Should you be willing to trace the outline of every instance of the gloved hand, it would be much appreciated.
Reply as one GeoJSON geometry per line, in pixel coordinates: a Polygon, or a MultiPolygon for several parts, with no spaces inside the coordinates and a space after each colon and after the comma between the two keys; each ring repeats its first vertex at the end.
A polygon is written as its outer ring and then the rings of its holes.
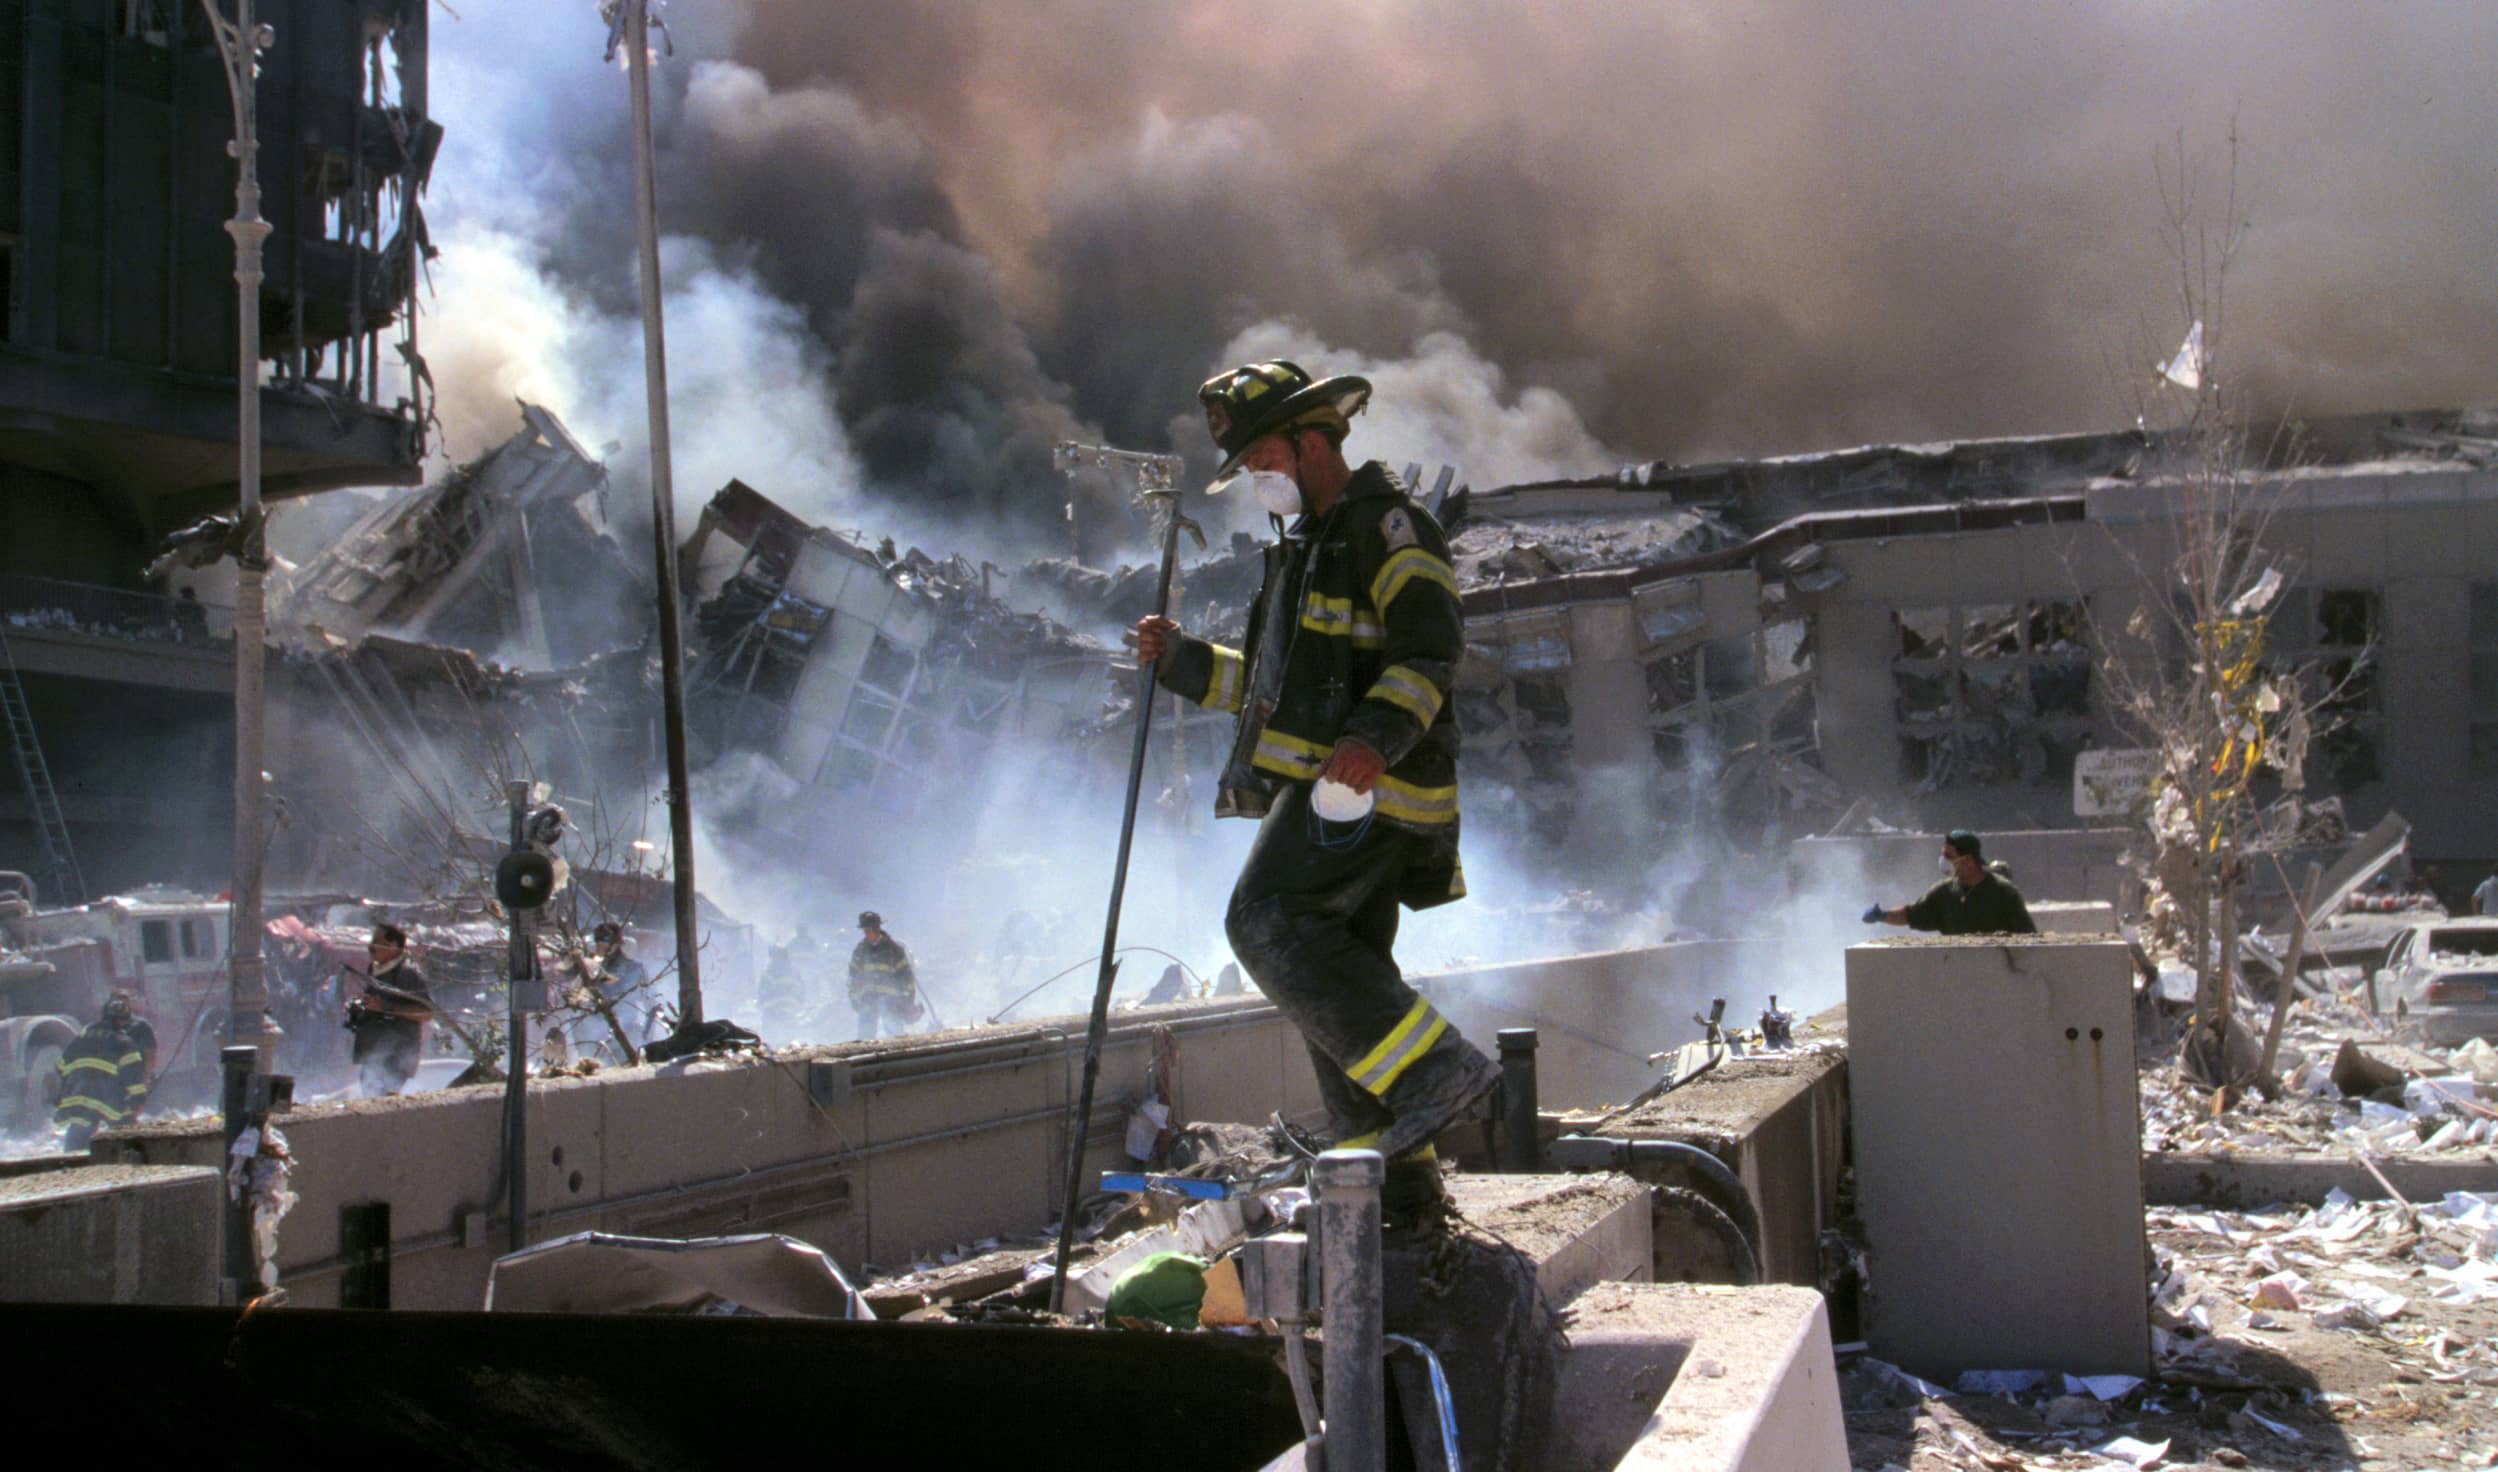
{"type": "Polygon", "coordinates": [[[1885,911],[1883,906],[1876,904],[1868,907],[1861,917],[1863,923],[1870,924],[1881,923],[1884,917],[1885,911]]]}

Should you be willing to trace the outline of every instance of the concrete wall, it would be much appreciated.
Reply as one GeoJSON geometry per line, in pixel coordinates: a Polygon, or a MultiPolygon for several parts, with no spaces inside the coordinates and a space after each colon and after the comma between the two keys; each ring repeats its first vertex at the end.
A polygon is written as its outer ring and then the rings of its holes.
{"type": "MultiPolygon", "coordinates": [[[[2013,870],[2012,881],[2029,901],[2102,901],[2124,914],[2131,895],[2121,860],[2133,834],[2122,828],[2062,830],[1979,831],[1987,860],[2004,860],[2013,870]]],[[[1919,896],[1943,875],[1937,866],[1941,833],[1817,837],[1798,840],[1791,849],[1796,866],[1808,876],[1828,875],[1840,881],[1858,873],[1873,876],[1886,903],[1902,904],[1919,896]]]]}
{"type": "MultiPolygon", "coordinates": [[[[2359,471],[2316,471],[2266,485],[2266,543],[2283,557],[2293,579],[2267,647],[2297,656],[2313,648],[2313,594],[2322,589],[2363,589],[2379,595],[2377,663],[2382,779],[2348,795],[2354,831],[2393,809],[2415,820],[2414,851],[2430,859],[2498,859],[2498,762],[2471,762],[2472,727],[2498,742],[2498,707],[2473,700],[2472,588],[2498,580],[2498,472],[2449,462],[2359,471]]],[[[1899,717],[1891,674],[1901,646],[1892,616],[1900,609],[2007,604],[2086,597],[2096,621],[2122,623],[2142,597],[2138,568],[2165,569],[2173,556],[2168,513],[2174,486],[2105,482],[2088,491],[2087,520],[1970,532],[1843,540],[1823,544],[1844,582],[1811,598],[1816,631],[1820,746],[1826,766],[1847,790],[1905,806],[1914,796],[1901,768],[1899,717]]],[[[1949,787],[1914,801],[1977,829],[2041,827],[2073,821],[2069,779],[1949,787]]],[[[2096,736],[2101,745],[2135,744],[2103,717],[2096,736]]],[[[2478,635],[2483,666],[2498,655],[2498,629],[2478,635]]]]}
{"type": "Polygon", "coordinates": [[[1544,1109],[1588,1109],[1628,1100],[1657,1078],[1659,1071],[1646,1057],[1698,1040],[1703,1033],[1693,1014],[1705,1013],[1714,997],[1727,999],[1726,1026],[1753,1027],[1772,992],[1786,1008],[1803,1013],[1836,1000],[1844,981],[1836,950],[1809,941],[1747,940],[1686,942],[1432,973],[1409,978],[1469,1038],[1490,1052],[1500,1029],[1530,1027],[1539,1030],[1539,1103],[1544,1109]]]}
{"type": "Polygon", "coordinates": [[[212,1306],[218,1298],[220,1176],[211,1168],[86,1165],[0,1177],[0,1302],[139,1303],[212,1306]]]}
{"type": "MultiPolygon", "coordinates": [[[[1071,1017],[880,1044],[786,1052],[772,1058],[624,1069],[531,1085],[527,1185],[533,1242],[585,1230],[682,1237],[741,1231],[783,1232],[822,1247],[847,1267],[894,1266],[983,1236],[1043,1230],[1064,1183],[1063,1123],[1079,1082],[1085,1020],[1071,1017]],[[823,1103],[810,1090],[810,1062],[830,1064],[823,1103]]],[[[497,1189],[502,1089],[486,1088],[304,1108],[285,1116],[300,1201],[281,1229],[280,1276],[298,1304],[335,1306],[343,1271],[340,1211],[347,1206],[384,1200],[391,1206],[391,1307],[468,1310],[481,1304],[488,1265],[505,1243],[497,1189]]],[[[1177,1106],[1182,1119],[1248,1121],[1315,1111],[1317,1092],[1298,1034],[1264,1003],[1228,1001],[1141,1009],[1114,1017],[1086,1146],[1087,1174],[1122,1164],[1126,1106],[1141,1090],[1153,1026],[1168,1025],[1178,1048],[1177,1106]]],[[[143,1163],[213,1164],[219,1154],[216,1124],[160,1124],[102,1137],[100,1152],[143,1163]]]]}
{"type": "Polygon", "coordinates": [[[1878,1355],[1945,1382],[1966,1368],[2149,1374],[2150,1356],[2139,1107],[2133,1055],[2129,953],[2120,941],[2026,938],[1891,940],[1852,947],[1847,954],[1850,1089],[1858,1202],[1870,1249],[1867,1338],[1878,1355]]]}

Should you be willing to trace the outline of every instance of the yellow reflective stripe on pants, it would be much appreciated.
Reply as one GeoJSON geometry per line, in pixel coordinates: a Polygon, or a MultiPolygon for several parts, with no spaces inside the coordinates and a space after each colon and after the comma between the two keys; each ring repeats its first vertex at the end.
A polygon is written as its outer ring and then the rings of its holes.
{"type": "Polygon", "coordinates": [[[1242,704],[1244,689],[1244,664],[1239,652],[1220,646],[1211,646],[1213,668],[1203,706],[1207,708],[1225,711],[1237,711],[1242,704]]]}
{"type": "MultiPolygon", "coordinates": [[[[1375,1149],[1379,1140],[1384,1133],[1384,1129],[1364,1132],[1339,1141],[1331,1148],[1348,1150],[1359,1149],[1375,1149]]],[[[1436,1160],[1436,1146],[1428,1142],[1395,1158],[1398,1162],[1423,1162],[1436,1160]]]]}
{"type": "Polygon", "coordinates": [[[1374,1048],[1346,1072],[1356,1084],[1376,1096],[1384,1096],[1411,1065],[1430,1050],[1449,1025],[1425,999],[1418,998],[1397,1026],[1374,1048]]]}
{"type": "Polygon", "coordinates": [[[74,1095],[63,1098],[57,1107],[57,1111],[82,1110],[90,1112],[109,1122],[118,1122],[128,1118],[127,1112],[83,1095],[74,1095]]]}
{"type": "Polygon", "coordinates": [[[1385,560],[1370,586],[1371,604],[1384,616],[1407,585],[1417,578],[1440,585],[1454,597],[1459,591],[1453,570],[1445,560],[1417,546],[1398,549],[1385,560]]]}
{"type": "Polygon", "coordinates": [[[1433,683],[1409,667],[1398,665],[1385,669],[1368,692],[1368,697],[1381,699],[1412,714],[1425,729],[1431,726],[1445,699],[1433,683]]]}

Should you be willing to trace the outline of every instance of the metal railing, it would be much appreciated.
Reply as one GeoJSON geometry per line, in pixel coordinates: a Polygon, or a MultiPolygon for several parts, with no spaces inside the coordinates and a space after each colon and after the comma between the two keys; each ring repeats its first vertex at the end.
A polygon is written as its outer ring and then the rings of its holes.
{"type": "Polygon", "coordinates": [[[0,575],[0,618],[10,631],[59,631],[98,637],[207,646],[229,642],[210,633],[211,605],[165,595],[34,576],[0,575]]]}

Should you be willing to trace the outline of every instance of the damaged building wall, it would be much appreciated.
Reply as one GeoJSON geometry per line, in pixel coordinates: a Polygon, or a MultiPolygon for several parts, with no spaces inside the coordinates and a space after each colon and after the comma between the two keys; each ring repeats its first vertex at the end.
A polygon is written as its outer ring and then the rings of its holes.
{"type": "MultiPolygon", "coordinates": [[[[1009,610],[993,593],[989,569],[882,546],[872,550],[841,534],[805,524],[751,487],[732,481],[707,507],[680,558],[698,637],[688,681],[688,702],[702,764],[747,751],[770,762],[770,784],[731,794],[739,821],[853,875],[889,850],[895,837],[977,815],[954,811],[957,800],[978,790],[1001,753],[1055,752],[1076,772],[1091,765],[1089,745],[1076,739],[1099,723],[1111,651],[1037,614],[1009,610]],[[825,834],[876,831],[885,847],[820,848],[825,834]]],[[[1036,789],[1051,785],[1052,773],[1028,773],[1036,789]]]]}
{"type": "MultiPolygon", "coordinates": [[[[2135,745],[2110,719],[2090,654],[2089,619],[2126,619],[2143,595],[2139,568],[2166,569],[2173,554],[2172,485],[2109,483],[2088,491],[2081,518],[1974,531],[1826,542],[1828,561],[1845,579],[1817,598],[1814,618],[1824,669],[1819,695],[1824,760],[1848,790],[1902,803],[1918,800],[1957,823],[1980,827],[2071,826],[2071,757],[2083,745],[2135,745]]],[[[2291,574],[2267,632],[2268,659],[2317,662],[2330,678],[2365,655],[2365,668],[2309,762],[2312,793],[2344,796],[2347,823],[2359,828],[2393,808],[2416,818],[2415,851],[2457,860],[2498,858],[2498,660],[2498,473],[2462,460],[2293,471],[2265,486],[2266,538],[2291,574]]]]}
{"type": "Polygon", "coordinates": [[[458,648],[529,668],[562,668],[645,639],[653,620],[637,567],[614,537],[605,517],[606,471],[549,410],[523,402],[523,428],[476,462],[461,466],[419,491],[388,497],[287,580],[287,593],[273,607],[273,624],[286,636],[312,645],[352,645],[371,632],[458,648]]]}
{"type": "MultiPolygon", "coordinates": [[[[1630,775],[1669,821],[1722,820],[1736,836],[1828,821],[1857,799],[1896,822],[1919,823],[1919,809],[1980,828],[2071,827],[2073,763],[2084,749],[2136,744],[2109,713],[2094,618],[2124,619],[2139,597],[2141,570],[2168,568],[2170,487],[2144,477],[2162,442],[2132,434],[1866,450],[1705,467],[1630,467],[1616,480],[1505,489],[1449,508],[1459,532],[1500,550],[1468,567],[1469,652],[1457,700],[1468,744],[1469,812],[1510,813],[1548,842],[1614,821],[1634,736],[1654,742],[1654,763],[1630,775]],[[1694,508],[1714,513],[1697,533],[1640,544],[1614,529],[1639,511],[1684,529],[1694,508]],[[1760,528],[1740,544],[1712,538],[1723,518],[1760,528]],[[1816,510],[1772,526],[1749,518],[1794,506],[1816,510]],[[1629,698],[1634,669],[1648,688],[1638,710],[1629,698]]],[[[2290,575],[2267,644],[2279,664],[2311,663],[2329,679],[2356,671],[2310,761],[2310,795],[2345,794],[2355,825],[2391,807],[2442,814],[2423,828],[2422,852],[2464,859],[2498,855],[2486,833],[2498,807],[2498,606],[2485,469],[2498,455],[2483,415],[2443,412],[2362,416],[2304,426],[2302,457],[2266,485],[2267,535],[2290,575]]]]}

